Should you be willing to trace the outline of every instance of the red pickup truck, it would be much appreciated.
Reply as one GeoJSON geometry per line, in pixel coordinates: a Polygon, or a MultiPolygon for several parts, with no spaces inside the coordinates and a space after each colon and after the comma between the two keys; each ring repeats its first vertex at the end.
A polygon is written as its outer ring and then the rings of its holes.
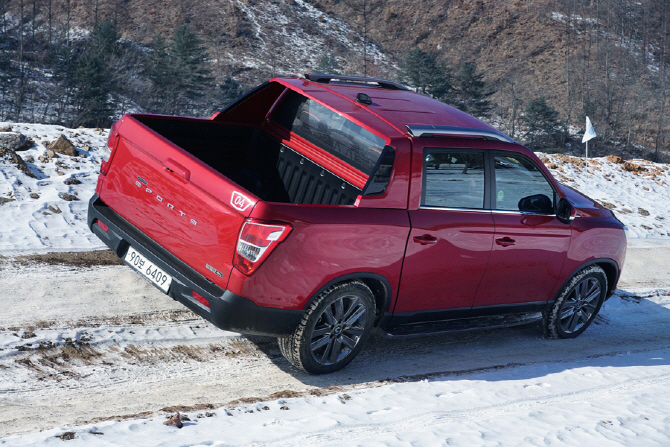
{"type": "Polygon", "coordinates": [[[534,153],[488,125],[456,109],[388,80],[345,76],[310,74],[304,79],[276,78],[264,83],[209,119],[129,114],[113,125],[109,137],[110,158],[102,164],[95,194],[89,204],[88,227],[122,259],[162,291],[222,329],[278,337],[281,351],[291,363],[311,373],[328,373],[342,368],[356,356],[375,326],[393,337],[519,324],[542,312],[546,334],[554,338],[573,338],[585,330],[618,283],[626,248],[624,228],[611,212],[585,196],[557,182],[534,153]]]}

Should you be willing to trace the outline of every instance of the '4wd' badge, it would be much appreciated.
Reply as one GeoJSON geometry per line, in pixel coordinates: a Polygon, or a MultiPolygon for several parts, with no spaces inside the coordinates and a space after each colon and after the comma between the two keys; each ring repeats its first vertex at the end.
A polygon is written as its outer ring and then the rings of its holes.
{"type": "Polygon", "coordinates": [[[252,202],[246,197],[240,193],[234,190],[231,197],[231,205],[236,209],[240,211],[245,211],[249,206],[252,202]]]}

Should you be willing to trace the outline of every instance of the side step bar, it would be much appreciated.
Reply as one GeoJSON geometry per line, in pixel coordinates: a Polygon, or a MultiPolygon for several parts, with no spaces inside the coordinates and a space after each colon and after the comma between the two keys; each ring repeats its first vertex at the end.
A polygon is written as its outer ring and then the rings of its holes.
{"type": "Polygon", "coordinates": [[[443,334],[492,329],[518,326],[528,324],[539,320],[543,317],[541,312],[534,312],[530,313],[497,315],[432,322],[407,324],[395,327],[388,331],[382,330],[386,338],[401,338],[423,336],[431,334],[443,334]]]}

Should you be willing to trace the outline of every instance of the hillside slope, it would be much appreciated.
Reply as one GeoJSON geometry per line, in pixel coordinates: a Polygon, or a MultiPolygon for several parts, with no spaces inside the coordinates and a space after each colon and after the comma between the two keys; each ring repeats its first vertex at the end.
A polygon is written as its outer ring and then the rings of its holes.
{"type": "MultiPolygon", "coordinates": [[[[117,100],[116,115],[131,107],[150,109],[153,83],[150,79],[153,38],[158,35],[168,39],[179,24],[190,24],[206,46],[214,79],[198,112],[202,117],[223,106],[219,87],[232,77],[247,89],[275,75],[299,75],[316,69],[322,56],[332,55],[330,68],[349,74],[397,79],[407,50],[418,48],[447,65],[446,78],[464,62],[472,62],[488,85],[493,105],[489,122],[519,139],[519,118],[531,100],[544,96],[557,111],[558,120],[573,126],[570,133],[575,141],[582,129],[585,115],[590,115],[600,138],[591,143],[591,154],[605,155],[616,151],[622,154],[643,153],[643,148],[665,151],[669,146],[670,72],[668,68],[669,39],[662,37],[670,18],[670,4],[665,0],[576,2],[565,0],[507,0],[495,2],[476,0],[204,0],[161,2],[157,0],[100,0],[93,2],[54,0],[34,3],[21,9],[18,2],[0,2],[0,78],[7,67],[11,78],[1,91],[0,116],[17,121],[68,122],[68,118],[55,114],[56,102],[61,110],[68,99],[58,93],[64,89],[56,71],[62,55],[56,47],[85,38],[98,22],[109,20],[117,26],[124,41],[135,49],[134,61],[120,61],[126,66],[120,85],[134,83],[138,86],[117,100]],[[21,99],[29,104],[13,104],[21,99]]],[[[582,147],[569,139],[559,138],[545,148],[581,154],[582,147]]]]}
{"type": "MultiPolygon", "coordinates": [[[[495,85],[511,73],[519,74],[518,83],[528,85],[530,95],[543,93],[552,99],[558,99],[565,85],[565,78],[562,68],[565,54],[560,23],[552,19],[545,8],[519,1],[501,1],[497,2],[467,1],[423,0],[417,2],[409,2],[402,0],[391,0],[384,2],[370,2],[368,31],[371,38],[388,51],[400,57],[410,48],[419,47],[449,61],[453,66],[464,60],[475,62],[480,70],[485,72],[487,81],[495,85]]],[[[360,8],[352,7],[350,2],[342,2],[335,0],[317,0],[314,5],[332,14],[343,17],[349,22],[358,23],[360,29],[361,15],[360,8]]]]}
{"type": "MultiPolygon", "coordinates": [[[[182,22],[190,23],[197,27],[222,72],[230,73],[250,83],[257,83],[274,74],[300,74],[315,67],[322,52],[331,51],[336,55],[342,71],[351,74],[364,74],[363,37],[367,39],[367,75],[395,78],[404,53],[415,45],[455,63],[465,60],[474,61],[486,74],[487,81],[496,84],[511,72],[519,74],[519,83],[529,85],[529,94],[543,93],[559,102],[565,80],[561,67],[566,53],[562,41],[562,26],[547,13],[547,9],[519,1],[485,2],[422,0],[417,3],[404,0],[370,1],[366,3],[364,27],[362,2],[331,0],[233,0],[160,2],[156,0],[137,0],[126,4],[117,10],[99,10],[99,16],[115,17],[125,38],[147,45],[155,33],[167,36],[176,25],[182,22]]],[[[82,2],[75,10],[74,20],[82,27],[92,27],[94,20],[92,6],[82,2]]]]}
{"type": "MultiPolygon", "coordinates": [[[[157,0],[135,0],[131,2],[101,2],[97,18],[114,20],[124,38],[150,47],[154,35],[160,35],[167,39],[178,24],[187,23],[196,28],[207,48],[217,75],[220,79],[231,74],[246,86],[252,86],[276,75],[300,75],[316,67],[320,54],[329,50],[339,55],[343,71],[350,73],[362,72],[363,40],[357,29],[344,20],[316,8],[307,0],[203,0],[165,2],[157,0]]],[[[91,29],[95,23],[95,9],[88,1],[73,5],[73,20],[79,28],[91,29]]],[[[394,56],[387,54],[370,42],[368,56],[387,76],[394,77],[394,56]]]]}

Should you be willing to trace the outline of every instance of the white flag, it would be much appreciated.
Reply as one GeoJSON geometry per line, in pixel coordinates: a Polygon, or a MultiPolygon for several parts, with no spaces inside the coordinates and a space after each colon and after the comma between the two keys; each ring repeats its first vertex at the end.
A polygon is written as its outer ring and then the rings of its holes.
{"type": "Polygon", "coordinates": [[[595,131],[588,116],[586,118],[586,130],[583,137],[582,142],[583,143],[587,142],[597,136],[595,131]]]}

